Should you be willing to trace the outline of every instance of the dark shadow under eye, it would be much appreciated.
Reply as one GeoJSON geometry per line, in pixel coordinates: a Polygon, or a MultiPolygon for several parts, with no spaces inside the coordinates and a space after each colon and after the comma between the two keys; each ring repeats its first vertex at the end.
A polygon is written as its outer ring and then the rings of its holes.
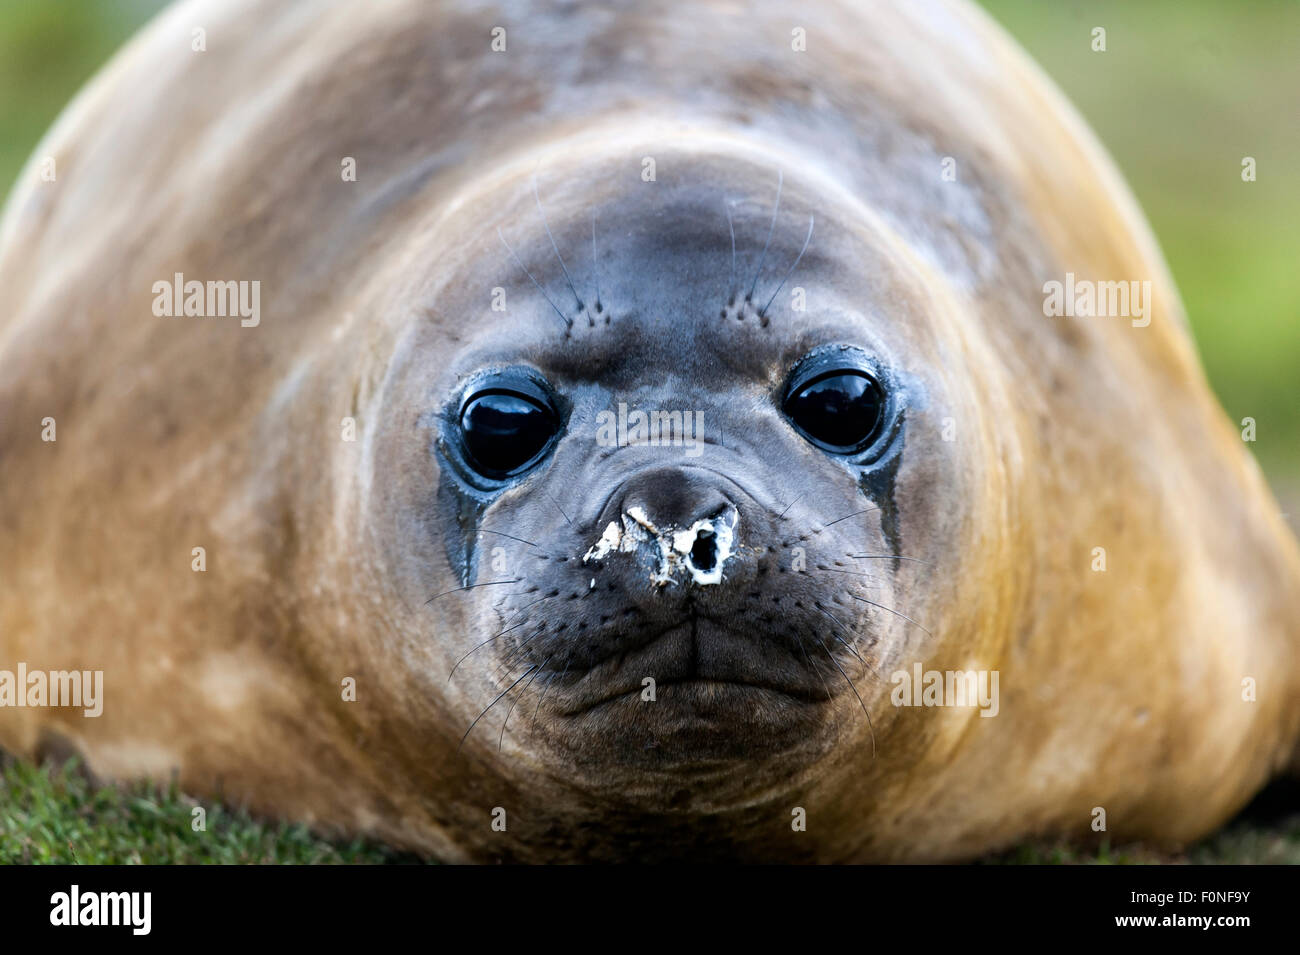
{"type": "Polygon", "coordinates": [[[872,376],[858,369],[838,369],[822,373],[803,383],[796,383],[786,398],[783,410],[804,436],[823,449],[834,453],[849,454],[865,449],[876,436],[883,418],[884,398],[881,388],[872,376]]]}
{"type": "Polygon", "coordinates": [[[544,449],[557,430],[557,420],[553,410],[531,396],[503,390],[476,393],[464,404],[460,417],[460,428],[469,463],[482,474],[494,478],[507,477],[524,469],[533,462],[544,449]]]}

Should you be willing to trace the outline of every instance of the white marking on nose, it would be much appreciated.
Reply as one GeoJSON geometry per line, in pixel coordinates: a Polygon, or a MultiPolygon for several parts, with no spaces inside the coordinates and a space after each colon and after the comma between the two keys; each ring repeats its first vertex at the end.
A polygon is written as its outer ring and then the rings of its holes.
{"type": "Polygon", "coordinates": [[[659,553],[650,577],[653,584],[660,587],[670,584],[679,570],[684,570],[698,587],[721,584],[725,562],[732,556],[739,513],[729,505],[723,512],[712,518],[697,521],[688,528],[679,529],[669,525],[662,528],[655,525],[639,507],[632,507],[621,516],[621,523],[610,522],[597,542],[582,557],[583,564],[593,560],[602,560],[614,553],[635,553],[642,543],[655,545],[659,553]],[[704,553],[696,556],[695,549],[702,542],[709,544],[704,553]]]}
{"type": "Polygon", "coordinates": [[[680,559],[689,571],[693,581],[700,586],[721,584],[723,565],[731,555],[735,527],[738,519],[735,509],[728,507],[724,513],[712,519],[698,521],[687,529],[673,534],[673,549],[681,555],[680,559]],[[711,543],[711,562],[702,560],[704,567],[696,566],[694,549],[701,540],[711,543]]]}
{"type": "Polygon", "coordinates": [[[584,564],[591,560],[601,560],[620,545],[622,534],[619,525],[611,521],[607,526],[600,539],[596,544],[592,546],[582,558],[584,564]]]}

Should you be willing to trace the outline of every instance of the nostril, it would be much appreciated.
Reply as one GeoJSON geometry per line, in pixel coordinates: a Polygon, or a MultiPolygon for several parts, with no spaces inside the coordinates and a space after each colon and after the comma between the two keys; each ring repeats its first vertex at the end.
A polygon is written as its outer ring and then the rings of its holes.
{"type": "Polygon", "coordinates": [[[716,534],[712,529],[702,528],[697,531],[695,540],[690,551],[690,562],[695,569],[706,573],[713,570],[717,562],[717,553],[716,534]]]}

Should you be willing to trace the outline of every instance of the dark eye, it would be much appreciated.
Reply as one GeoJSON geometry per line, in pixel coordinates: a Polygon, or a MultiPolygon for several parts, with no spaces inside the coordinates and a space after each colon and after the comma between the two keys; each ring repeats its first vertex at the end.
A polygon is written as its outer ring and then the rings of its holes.
{"type": "Polygon", "coordinates": [[[548,401],[540,394],[535,395],[504,389],[492,389],[476,392],[464,403],[460,415],[460,426],[465,450],[470,464],[483,475],[496,479],[508,477],[523,471],[539,457],[557,431],[558,419],[548,401]]]}
{"type": "Polygon", "coordinates": [[[877,435],[883,420],[884,398],[880,385],[870,374],[858,369],[834,369],[820,372],[795,383],[786,398],[783,409],[799,431],[813,443],[827,451],[839,454],[851,454],[866,449],[877,435]]]}

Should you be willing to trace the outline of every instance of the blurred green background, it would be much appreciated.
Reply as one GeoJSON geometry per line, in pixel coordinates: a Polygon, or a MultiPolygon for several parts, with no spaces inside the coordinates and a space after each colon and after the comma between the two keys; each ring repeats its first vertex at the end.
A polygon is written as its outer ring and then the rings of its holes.
{"type": "Polygon", "coordinates": [[[1300,529],[1300,1],[1280,0],[983,0],[983,6],[1020,42],[1076,105],[1118,164],[1151,223],[1179,286],[1210,381],[1231,419],[1255,418],[1258,438],[1252,448],[1278,494],[1292,527],[1300,529]],[[1092,52],[1090,33],[1097,26],[1106,28],[1107,51],[1092,52]],[[1256,182],[1241,181],[1241,161],[1246,155],[1256,158],[1256,182]]]}
{"type": "MultiPolygon", "coordinates": [[[[1300,527],[1300,163],[1300,2],[1293,0],[984,0],[984,5],[1063,88],[1116,159],[1152,223],[1181,289],[1211,381],[1232,420],[1257,419],[1256,452],[1294,525],[1300,527]],[[1244,183],[1240,177],[1243,155],[1257,159],[1257,182],[1244,183]],[[1107,29],[1107,52],[1091,51],[1091,29],[1099,25],[1107,29]]],[[[138,27],[166,3],[159,0],[0,0],[0,192],[6,192],[41,136],[73,94],[138,27]]]]}
{"type": "MultiPolygon", "coordinates": [[[[1256,453],[1294,526],[1300,527],[1300,120],[1300,1],[1284,0],[984,0],[984,5],[1064,89],[1117,161],[1150,219],[1179,285],[1212,383],[1232,420],[1257,419],[1256,453]],[[1257,160],[1257,182],[1243,183],[1240,175],[1243,155],[1257,160]],[[1099,25],[1107,30],[1107,52],[1091,51],[1091,30],[1099,25]]],[[[73,779],[1,761],[0,843],[13,847],[9,861],[374,861],[388,856],[383,848],[333,847],[295,831],[273,832],[255,821],[231,815],[223,841],[205,855],[176,850],[173,829],[183,828],[190,806],[175,794],[94,793],[73,779]],[[174,827],[154,824],[169,813],[179,820],[174,827]]],[[[0,0],[0,193],[6,193],[42,135],[77,90],[165,0],[0,0]]],[[[1026,848],[1007,861],[1300,861],[1300,815],[1262,827],[1243,819],[1184,856],[1169,858],[1140,849],[1076,856],[1066,850],[1026,848]]]]}

